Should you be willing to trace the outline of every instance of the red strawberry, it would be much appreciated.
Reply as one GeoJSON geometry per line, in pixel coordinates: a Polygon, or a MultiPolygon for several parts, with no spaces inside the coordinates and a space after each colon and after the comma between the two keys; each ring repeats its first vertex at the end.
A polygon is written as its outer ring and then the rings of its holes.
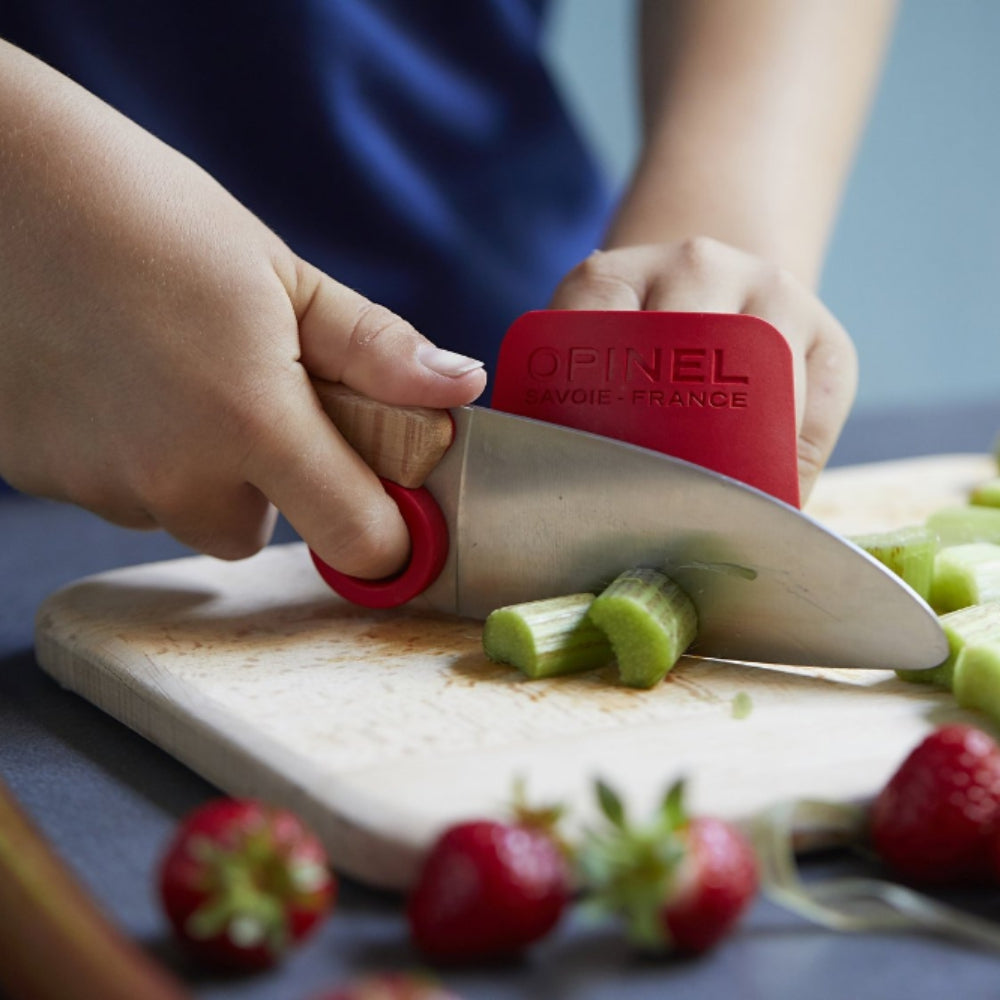
{"type": "Polygon", "coordinates": [[[598,798],[610,828],[600,833],[592,833],[580,856],[586,896],[597,908],[618,914],[625,919],[631,941],[644,948],[696,955],[714,946],[730,932],[756,895],[759,881],[757,860],[749,841],[732,825],[716,818],[688,816],[683,805],[684,784],[679,782],[670,789],[654,819],[646,826],[632,827],[627,823],[624,808],[616,794],[604,783],[598,783],[598,798]]]}
{"type": "Polygon", "coordinates": [[[316,998],[316,1000],[461,1000],[457,996],[444,988],[431,979],[406,973],[387,973],[366,977],[350,982],[328,993],[316,998]]]}
{"type": "Polygon", "coordinates": [[[756,893],[758,880],[756,856],[744,836],[731,824],[709,817],[698,817],[691,820],[682,835],[686,845],[686,854],[675,872],[669,899],[661,910],[660,916],[674,950],[690,954],[704,952],[715,945],[730,931],[756,893]]]}
{"type": "Polygon", "coordinates": [[[159,888],[162,904],[180,942],[188,952],[207,965],[249,969],[270,966],[313,931],[334,905],[337,886],[321,844],[293,813],[254,800],[221,798],[202,805],[183,820],[161,862],[159,888]]]}
{"type": "Polygon", "coordinates": [[[433,845],[408,901],[407,912],[412,942],[429,958],[451,961],[489,959],[514,954],[549,933],[558,922],[570,897],[570,871],[565,855],[549,830],[526,823],[481,820],[457,824],[446,830],[433,845]]]}
{"type": "Polygon", "coordinates": [[[925,738],[908,756],[877,797],[870,812],[871,842],[882,861],[901,877],[915,883],[944,885],[973,881],[987,877],[993,870],[991,848],[1000,820],[1000,748],[990,735],[969,725],[955,724],[941,727],[925,738]]]}

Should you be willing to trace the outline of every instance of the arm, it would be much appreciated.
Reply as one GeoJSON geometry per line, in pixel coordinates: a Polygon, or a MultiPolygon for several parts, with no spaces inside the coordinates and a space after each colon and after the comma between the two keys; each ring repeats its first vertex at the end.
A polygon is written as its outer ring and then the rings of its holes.
{"type": "Polygon", "coordinates": [[[853,347],[845,331],[814,295],[826,246],[871,97],[892,18],[893,0],[646,0],[641,17],[644,143],[634,175],[607,235],[606,250],[584,261],[561,285],[552,303],[563,308],[624,308],[748,312],[770,321],[789,339],[795,361],[800,479],[804,498],[830,454],[853,400],[857,375],[853,347]]]}
{"type": "Polygon", "coordinates": [[[815,287],[845,180],[865,119],[891,20],[893,3],[880,0],[646,0],[641,14],[644,144],[640,163],[608,238],[609,246],[635,245],[705,235],[785,267],[809,287],[815,287]]]}
{"type": "Polygon", "coordinates": [[[277,507],[324,560],[348,574],[377,577],[393,572],[405,560],[409,538],[397,507],[324,415],[308,376],[340,381],[383,402],[441,407],[465,404],[481,392],[486,378],[477,362],[439,351],[407,323],[296,257],[284,243],[197,166],[43,63],[0,40],[0,444],[0,474],[21,490],[76,503],[118,523],[135,527],[163,527],[193,548],[229,559],[248,555],[267,542],[277,507]]]}

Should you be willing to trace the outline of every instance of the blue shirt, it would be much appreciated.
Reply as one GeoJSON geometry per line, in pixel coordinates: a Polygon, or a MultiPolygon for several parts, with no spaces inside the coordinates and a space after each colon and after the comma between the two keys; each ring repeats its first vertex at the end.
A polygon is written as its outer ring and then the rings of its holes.
{"type": "Polygon", "coordinates": [[[492,371],[499,339],[520,312],[545,306],[560,277],[599,243],[609,209],[609,191],[563,106],[539,54],[546,0],[160,0],[5,0],[0,6],[0,35],[43,59],[206,168],[306,260],[406,317],[439,345],[480,357],[492,371]]]}

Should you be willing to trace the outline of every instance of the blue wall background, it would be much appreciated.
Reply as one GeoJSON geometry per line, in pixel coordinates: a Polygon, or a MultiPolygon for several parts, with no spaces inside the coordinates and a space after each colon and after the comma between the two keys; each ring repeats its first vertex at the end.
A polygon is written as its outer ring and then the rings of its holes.
{"type": "MultiPolygon", "coordinates": [[[[878,93],[832,241],[821,296],[853,335],[862,364],[856,415],[909,410],[950,402],[1000,402],[1000,44],[1000,0],[903,0],[878,93]]],[[[569,100],[613,178],[624,179],[634,159],[638,136],[632,69],[634,10],[632,0],[560,0],[551,22],[549,57],[569,100]]]]}

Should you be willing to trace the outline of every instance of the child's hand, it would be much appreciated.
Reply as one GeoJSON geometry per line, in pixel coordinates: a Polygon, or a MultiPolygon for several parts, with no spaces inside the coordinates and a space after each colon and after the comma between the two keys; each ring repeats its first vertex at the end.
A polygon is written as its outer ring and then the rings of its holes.
{"type": "Polygon", "coordinates": [[[557,290],[550,306],[563,309],[620,309],[744,313],[765,319],[787,338],[793,353],[798,436],[798,464],[801,495],[804,503],[818,475],[827,462],[852,405],[857,383],[857,361],[851,338],[815,295],[789,273],[715,240],[700,238],[673,243],[625,247],[592,254],[566,277],[557,290]]]}
{"type": "Polygon", "coordinates": [[[486,378],[479,363],[437,350],[403,320],[311,268],[199,168],[55,72],[10,46],[0,43],[0,449],[0,474],[19,489],[81,505],[123,526],[162,527],[197,550],[230,559],[252,554],[270,538],[276,505],[323,560],[346,573],[377,578],[400,568],[408,551],[408,534],[395,505],[324,414],[310,385],[309,374],[340,382],[386,402],[444,407],[466,404],[481,393],[486,378]]]}

